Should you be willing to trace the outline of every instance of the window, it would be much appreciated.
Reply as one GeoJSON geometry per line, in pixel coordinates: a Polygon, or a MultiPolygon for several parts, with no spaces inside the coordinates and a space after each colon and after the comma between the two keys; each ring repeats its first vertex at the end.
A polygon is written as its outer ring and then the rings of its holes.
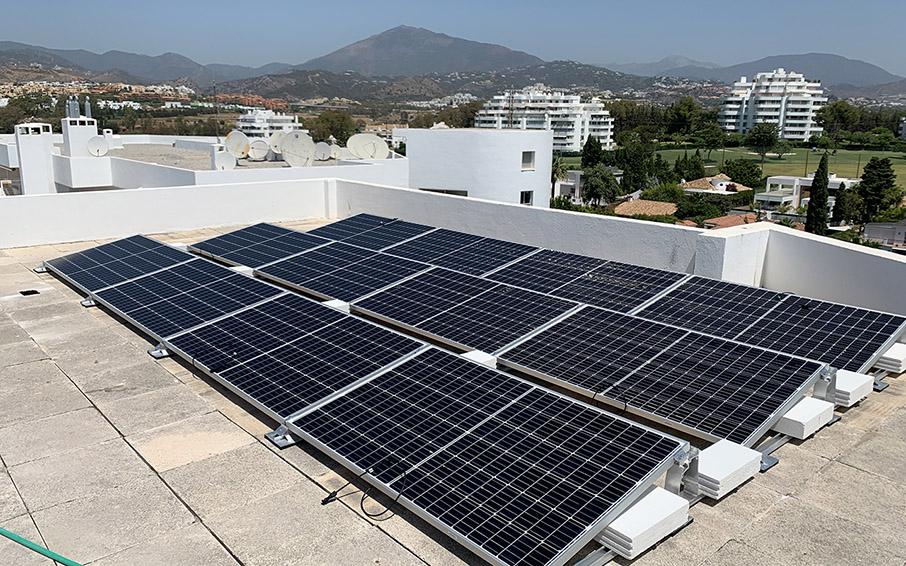
{"type": "Polygon", "coordinates": [[[533,205],[533,191],[520,191],[520,204],[525,205],[533,205]]]}
{"type": "Polygon", "coordinates": [[[535,151],[522,151],[522,171],[535,171],[535,151]]]}

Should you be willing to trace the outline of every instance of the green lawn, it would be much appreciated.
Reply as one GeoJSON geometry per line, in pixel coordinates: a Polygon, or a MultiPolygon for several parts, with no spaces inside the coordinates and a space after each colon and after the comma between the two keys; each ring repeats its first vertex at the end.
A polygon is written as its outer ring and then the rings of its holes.
{"type": "MultiPolygon", "coordinates": [[[[837,155],[829,156],[829,171],[841,177],[857,177],[871,157],[890,158],[897,177],[898,184],[902,186],[906,185],[906,156],[900,152],[838,150],[837,155]]],[[[770,154],[765,161],[764,176],[781,175],[791,175],[802,176],[814,172],[821,158],[822,152],[813,152],[805,148],[794,148],[794,155],[785,155],[781,160],[770,154]]],[[[717,174],[719,166],[724,159],[728,160],[742,157],[747,158],[760,165],[760,157],[744,148],[730,148],[723,150],[716,150],[712,152],[710,160],[705,159],[706,171],[710,174],[717,174]]],[[[683,153],[683,149],[670,149],[657,152],[671,164],[683,153]]],[[[570,168],[580,168],[580,157],[568,157],[563,159],[570,168]]],[[[694,153],[694,147],[689,153],[694,153]]]]}

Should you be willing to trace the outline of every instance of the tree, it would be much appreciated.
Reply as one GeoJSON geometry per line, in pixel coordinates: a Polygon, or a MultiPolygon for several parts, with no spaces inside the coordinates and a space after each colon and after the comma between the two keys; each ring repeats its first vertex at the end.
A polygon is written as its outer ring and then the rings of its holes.
{"type": "Polygon", "coordinates": [[[560,155],[558,154],[553,157],[551,169],[551,194],[552,198],[555,198],[555,189],[557,181],[563,179],[567,179],[568,168],[560,155]]]}
{"type": "Polygon", "coordinates": [[[845,183],[841,183],[840,188],[837,190],[832,215],[833,221],[838,223],[843,222],[854,222],[858,220],[862,203],[857,191],[853,188],[846,188],[845,183]]]}
{"type": "Polygon", "coordinates": [[[873,156],[864,167],[861,183],[857,186],[858,194],[862,200],[861,223],[867,222],[884,210],[896,205],[901,195],[895,185],[895,175],[889,158],[880,159],[873,156]]]}
{"type": "Polygon", "coordinates": [[[651,175],[655,178],[658,185],[671,184],[676,183],[678,179],[669,163],[659,154],[655,154],[651,167],[651,175]]]}
{"type": "Polygon", "coordinates": [[[620,194],[620,188],[619,184],[611,171],[607,169],[605,165],[599,164],[592,167],[583,169],[582,180],[582,198],[584,202],[597,205],[604,203],[609,203],[615,201],[620,194]]]}
{"type": "Polygon", "coordinates": [[[838,100],[819,109],[816,114],[816,122],[822,127],[825,134],[833,144],[833,147],[836,148],[840,133],[844,130],[853,130],[858,127],[859,115],[859,110],[847,102],[842,100],[838,100]]]}
{"type": "Polygon", "coordinates": [[[712,122],[707,122],[703,128],[697,131],[695,135],[699,138],[700,143],[707,153],[707,158],[710,162],[712,150],[719,149],[724,147],[726,143],[726,131],[719,124],[712,122]]]}
{"type": "Polygon", "coordinates": [[[317,118],[306,120],[304,123],[314,141],[327,141],[332,135],[340,144],[345,144],[349,137],[356,133],[357,129],[357,125],[351,116],[347,112],[340,110],[324,110],[317,118]]]}
{"type": "Polygon", "coordinates": [[[704,164],[700,151],[696,150],[692,157],[688,160],[687,175],[688,175],[687,180],[691,180],[700,179],[706,176],[704,164]]]}
{"type": "Polygon", "coordinates": [[[683,156],[677,156],[674,165],[674,173],[676,177],[680,180],[688,181],[693,179],[687,178],[687,173],[689,166],[689,160],[688,155],[685,150],[683,156]]]}
{"type": "Polygon", "coordinates": [[[733,182],[752,188],[757,189],[762,183],[763,178],[757,165],[748,159],[741,158],[726,161],[720,168],[720,172],[730,177],[733,182]]]}
{"type": "Polygon", "coordinates": [[[653,150],[653,145],[645,142],[637,132],[630,132],[622,139],[623,145],[622,152],[623,158],[620,164],[623,171],[622,185],[624,194],[648,188],[650,157],[653,150]]]}
{"type": "Polygon", "coordinates": [[[779,132],[776,124],[767,122],[761,122],[756,124],[750,129],[746,139],[746,145],[761,156],[761,169],[763,175],[765,157],[767,153],[773,149],[777,144],[779,140],[779,132]]]}
{"type": "Polygon", "coordinates": [[[604,162],[606,158],[604,149],[602,147],[601,143],[595,138],[589,135],[583,147],[581,153],[581,165],[583,169],[593,167],[604,162]]]}
{"type": "Polygon", "coordinates": [[[826,152],[822,157],[811,184],[810,193],[810,198],[807,209],[805,230],[810,233],[825,236],[827,232],[828,216],[828,155],[826,152]]]}
{"type": "Polygon", "coordinates": [[[664,202],[678,203],[686,196],[684,190],[675,184],[663,184],[659,186],[651,189],[647,189],[640,194],[640,199],[664,202]]]}
{"type": "Polygon", "coordinates": [[[773,149],[774,153],[775,153],[777,158],[783,160],[783,154],[792,153],[793,147],[791,143],[784,140],[780,140],[773,149]]]}
{"type": "Polygon", "coordinates": [[[679,134],[683,136],[690,134],[698,125],[700,116],[702,111],[691,96],[683,96],[675,103],[667,109],[665,118],[666,122],[666,132],[669,134],[679,134]]]}

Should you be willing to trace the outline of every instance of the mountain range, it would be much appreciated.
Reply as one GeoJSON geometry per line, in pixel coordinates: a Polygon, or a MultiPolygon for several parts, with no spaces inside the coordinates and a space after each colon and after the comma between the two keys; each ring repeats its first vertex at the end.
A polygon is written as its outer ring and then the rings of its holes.
{"type": "Polygon", "coordinates": [[[113,50],[100,54],[80,49],[54,49],[9,41],[0,41],[0,79],[22,75],[23,68],[52,70],[59,75],[83,75],[100,82],[158,83],[180,80],[206,89],[214,81],[228,89],[264,95],[304,97],[304,92],[319,96],[354,96],[340,93],[343,87],[355,92],[426,97],[448,93],[451,88],[465,88],[479,96],[510,86],[520,87],[539,82],[576,91],[584,88],[615,91],[644,88],[653,84],[653,77],[674,77],[730,83],[742,77],[781,67],[803,73],[808,79],[818,79],[832,92],[861,92],[906,93],[906,81],[873,64],[830,54],[779,55],[725,67],[673,55],[652,63],[607,64],[595,66],[572,62],[546,62],[534,55],[493,44],[465,40],[421,28],[399,26],[300,64],[274,62],[258,67],[222,64],[201,64],[176,52],[153,56],[113,50]]]}

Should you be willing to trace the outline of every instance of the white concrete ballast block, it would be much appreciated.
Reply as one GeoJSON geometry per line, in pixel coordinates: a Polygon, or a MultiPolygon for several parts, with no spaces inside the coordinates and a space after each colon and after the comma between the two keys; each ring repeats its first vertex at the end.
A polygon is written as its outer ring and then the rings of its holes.
{"type": "Polygon", "coordinates": [[[800,439],[806,439],[833,419],[834,404],[829,402],[811,397],[805,397],[791,409],[774,425],[773,430],[800,439]]]}
{"type": "Polygon", "coordinates": [[[699,486],[701,493],[713,499],[719,499],[755,475],[760,472],[762,453],[724,439],[701,451],[699,457],[699,486]]]}
{"type": "Polygon", "coordinates": [[[658,542],[684,525],[688,519],[689,501],[658,486],[651,486],[640,499],[607,526],[597,539],[601,544],[628,559],[633,559],[658,542]]]}
{"type": "Polygon", "coordinates": [[[834,392],[834,399],[836,404],[845,407],[851,407],[866,397],[873,391],[874,382],[874,378],[869,375],[843,370],[838,370],[836,374],[836,384],[834,392]]]}

